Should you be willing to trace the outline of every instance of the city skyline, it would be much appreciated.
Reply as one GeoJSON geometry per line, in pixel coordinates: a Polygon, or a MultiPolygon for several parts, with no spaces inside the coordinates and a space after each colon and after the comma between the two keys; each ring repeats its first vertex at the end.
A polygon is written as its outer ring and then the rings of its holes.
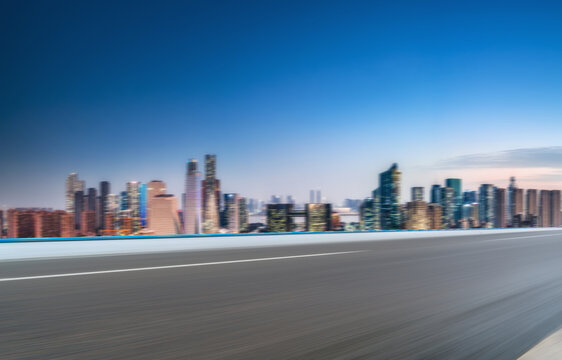
{"type": "Polygon", "coordinates": [[[145,4],[133,8],[123,3],[113,4],[111,13],[103,6],[64,1],[56,4],[36,3],[31,7],[15,2],[2,5],[0,24],[9,35],[1,69],[0,130],[4,152],[0,152],[0,206],[51,206],[62,209],[60,175],[75,172],[94,183],[105,180],[117,183],[163,179],[177,196],[185,184],[183,163],[196,154],[216,153],[221,160],[219,174],[224,191],[265,199],[274,193],[289,194],[302,201],[311,189],[319,189],[331,202],[341,202],[345,197],[363,198],[380,171],[397,161],[406,171],[403,178],[403,187],[428,186],[444,178],[462,178],[474,190],[481,183],[502,183],[514,175],[523,187],[558,188],[562,180],[562,103],[562,39],[561,4],[472,2],[443,4],[400,1],[390,3],[354,2],[302,2],[233,4],[228,2],[145,4]]]}

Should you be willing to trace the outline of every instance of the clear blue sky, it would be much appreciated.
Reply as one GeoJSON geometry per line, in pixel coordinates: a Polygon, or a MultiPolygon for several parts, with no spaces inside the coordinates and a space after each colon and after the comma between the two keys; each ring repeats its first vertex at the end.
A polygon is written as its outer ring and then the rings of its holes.
{"type": "Polygon", "coordinates": [[[310,188],[320,188],[330,201],[366,197],[377,184],[377,174],[397,161],[404,174],[404,194],[410,185],[429,186],[447,176],[462,176],[469,188],[481,182],[506,182],[512,172],[527,186],[562,188],[562,3],[534,1],[388,1],[384,2],[278,1],[121,2],[117,1],[3,1],[0,7],[1,46],[0,69],[0,134],[1,142],[0,205],[63,207],[64,177],[73,170],[92,187],[102,180],[111,180],[113,192],[122,191],[127,180],[166,180],[171,193],[180,195],[187,159],[214,152],[218,158],[218,177],[222,180],[223,190],[264,199],[272,194],[291,195],[304,202],[310,188]],[[501,157],[503,172],[486,171],[476,174],[476,169],[496,168],[501,157]],[[462,159],[478,154],[467,171],[462,159]],[[528,161],[518,161],[522,151],[528,161]]]}

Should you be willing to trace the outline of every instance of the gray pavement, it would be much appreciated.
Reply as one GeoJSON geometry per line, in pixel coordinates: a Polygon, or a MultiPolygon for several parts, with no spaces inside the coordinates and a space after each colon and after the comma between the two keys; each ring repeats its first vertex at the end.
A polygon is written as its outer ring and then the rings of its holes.
{"type": "Polygon", "coordinates": [[[411,238],[399,241],[367,241],[200,251],[189,251],[0,262],[0,359],[516,359],[562,325],[562,230],[545,232],[494,233],[465,236],[411,238]],[[74,274],[66,277],[1,280],[54,274],[74,274]],[[308,257],[291,257],[350,251],[358,252],[308,257]],[[132,272],[94,273],[100,271],[128,269],[132,272]],[[187,267],[163,268],[171,265],[191,265],[187,267]],[[232,262],[253,259],[261,261],[232,262]]]}

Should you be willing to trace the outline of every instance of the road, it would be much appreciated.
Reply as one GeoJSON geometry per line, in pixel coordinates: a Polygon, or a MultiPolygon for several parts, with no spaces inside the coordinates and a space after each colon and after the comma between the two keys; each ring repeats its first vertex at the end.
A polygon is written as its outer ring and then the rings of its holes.
{"type": "Polygon", "coordinates": [[[188,251],[127,255],[75,257],[69,258],[0,262],[0,359],[392,359],[515,359],[562,325],[562,231],[549,231],[410,239],[402,240],[281,246],[226,250],[188,251]]]}

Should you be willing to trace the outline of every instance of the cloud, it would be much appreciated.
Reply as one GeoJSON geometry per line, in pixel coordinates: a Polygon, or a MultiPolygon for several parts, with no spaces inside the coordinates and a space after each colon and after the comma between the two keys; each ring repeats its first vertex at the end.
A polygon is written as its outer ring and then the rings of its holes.
{"type": "Polygon", "coordinates": [[[552,146],[554,147],[531,148],[506,150],[498,152],[474,154],[455,157],[443,160],[437,163],[437,167],[441,169],[474,168],[547,168],[562,169],[562,146],[552,146]]]}

